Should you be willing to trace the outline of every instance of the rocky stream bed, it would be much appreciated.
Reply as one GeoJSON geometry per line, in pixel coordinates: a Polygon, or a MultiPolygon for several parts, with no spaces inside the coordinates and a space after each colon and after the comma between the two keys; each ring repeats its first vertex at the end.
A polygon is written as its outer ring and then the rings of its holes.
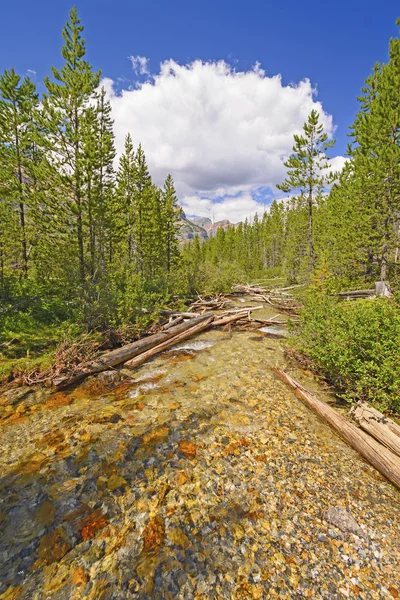
{"type": "Polygon", "coordinates": [[[161,599],[328,598],[398,598],[400,594],[400,493],[311,413],[270,371],[271,365],[286,369],[322,398],[329,399],[325,389],[283,357],[282,340],[259,331],[230,332],[209,331],[132,372],[133,379],[110,384],[104,376],[70,391],[51,394],[46,390],[14,390],[0,397],[1,454],[0,465],[0,598],[9,600],[32,599],[161,599]],[[350,511],[356,522],[346,519],[345,511],[350,511]]]}

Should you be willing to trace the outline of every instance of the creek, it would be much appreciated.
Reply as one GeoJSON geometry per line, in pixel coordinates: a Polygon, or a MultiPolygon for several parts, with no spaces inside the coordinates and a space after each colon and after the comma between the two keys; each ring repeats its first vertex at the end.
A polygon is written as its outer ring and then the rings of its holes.
{"type": "MultiPolygon", "coordinates": [[[[1,452],[0,461],[0,598],[14,599],[118,599],[135,598],[186,599],[237,598],[391,598],[400,593],[400,499],[399,492],[313,414],[271,372],[272,365],[284,369],[321,398],[333,401],[325,387],[285,358],[283,348],[285,331],[209,331],[159,356],[131,373],[133,377],[114,384],[92,379],[74,389],[51,394],[46,390],[15,390],[0,399],[1,452]],[[365,539],[342,531],[324,520],[324,512],[335,505],[349,510],[365,533],[365,539]]],[[[267,319],[273,314],[267,307],[256,316],[267,319]]]]}

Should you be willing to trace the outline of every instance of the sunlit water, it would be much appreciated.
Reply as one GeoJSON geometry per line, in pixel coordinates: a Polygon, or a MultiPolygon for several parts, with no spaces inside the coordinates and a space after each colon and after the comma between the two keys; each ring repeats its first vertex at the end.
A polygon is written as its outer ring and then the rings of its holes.
{"type": "MultiPolygon", "coordinates": [[[[110,389],[93,381],[68,392],[49,395],[45,390],[17,399],[3,398],[0,408],[2,430],[0,468],[0,594],[7,591],[6,599],[133,598],[187,599],[242,598],[387,598],[399,588],[400,494],[304,406],[269,370],[277,364],[326,399],[326,394],[311,377],[285,361],[281,340],[256,331],[227,332],[211,330],[177,347],[132,372],[132,378],[110,389]],[[369,542],[341,532],[323,520],[323,510],[336,505],[348,508],[369,537],[369,542]]],[[[256,315],[265,319],[273,314],[265,310],[256,315]]]]}

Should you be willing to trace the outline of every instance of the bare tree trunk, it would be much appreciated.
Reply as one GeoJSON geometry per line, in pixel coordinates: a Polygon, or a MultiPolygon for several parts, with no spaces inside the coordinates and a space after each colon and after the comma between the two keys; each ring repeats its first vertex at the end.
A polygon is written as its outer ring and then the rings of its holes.
{"type": "Polygon", "coordinates": [[[89,178],[87,191],[88,201],[88,211],[89,227],[90,249],[90,273],[93,278],[95,267],[95,236],[93,219],[92,208],[92,203],[91,182],[91,178],[89,178]]]}
{"type": "Polygon", "coordinates": [[[313,271],[315,268],[314,246],[313,235],[313,205],[312,188],[310,185],[308,201],[309,219],[309,245],[310,267],[310,271],[313,271]]]}
{"type": "Polygon", "coordinates": [[[23,276],[26,278],[28,274],[28,261],[27,244],[26,235],[25,212],[25,208],[23,194],[23,178],[21,160],[19,137],[18,129],[16,126],[15,131],[15,139],[16,143],[18,176],[19,198],[19,216],[21,231],[22,262],[23,264],[23,276]]]}
{"type": "Polygon", "coordinates": [[[85,271],[84,254],[83,231],[82,207],[81,204],[80,192],[79,188],[76,192],[77,207],[78,211],[77,218],[77,228],[78,250],[79,257],[80,279],[83,285],[85,281],[85,271]]]}
{"type": "Polygon", "coordinates": [[[387,281],[387,261],[388,245],[385,241],[382,251],[381,262],[380,279],[383,283],[387,281]]]}
{"type": "Polygon", "coordinates": [[[0,289],[2,294],[4,294],[5,283],[4,274],[4,248],[3,243],[4,242],[0,241],[0,289]]]}
{"type": "Polygon", "coordinates": [[[22,201],[19,204],[19,211],[21,231],[21,237],[22,255],[23,267],[24,277],[26,278],[28,274],[28,261],[27,244],[26,235],[25,212],[25,207],[22,201]]]}

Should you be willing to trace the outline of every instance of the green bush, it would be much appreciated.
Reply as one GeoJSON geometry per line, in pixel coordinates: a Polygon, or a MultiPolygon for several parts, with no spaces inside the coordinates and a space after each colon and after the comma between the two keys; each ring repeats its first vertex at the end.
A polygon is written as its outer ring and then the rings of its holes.
{"type": "Polygon", "coordinates": [[[377,299],[352,302],[341,302],[325,296],[313,295],[307,302],[300,319],[300,329],[293,338],[293,342],[298,349],[310,357],[324,375],[336,388],[340,396],[350,402],[361,400],[369,401],[381,409],[400,413],[400,305],[397,300],[377,299]]]}
{"type": "Polygon", "coordinates": [[[207,262],[200,265],[197,275],[197,290],[206,293],[227,293],[231,292],[233,285],[245,281],[246,277],[244,271],[236,264],[238,263],[221,261],[217,264],[212,264],[211,262],[207,262]]]}

